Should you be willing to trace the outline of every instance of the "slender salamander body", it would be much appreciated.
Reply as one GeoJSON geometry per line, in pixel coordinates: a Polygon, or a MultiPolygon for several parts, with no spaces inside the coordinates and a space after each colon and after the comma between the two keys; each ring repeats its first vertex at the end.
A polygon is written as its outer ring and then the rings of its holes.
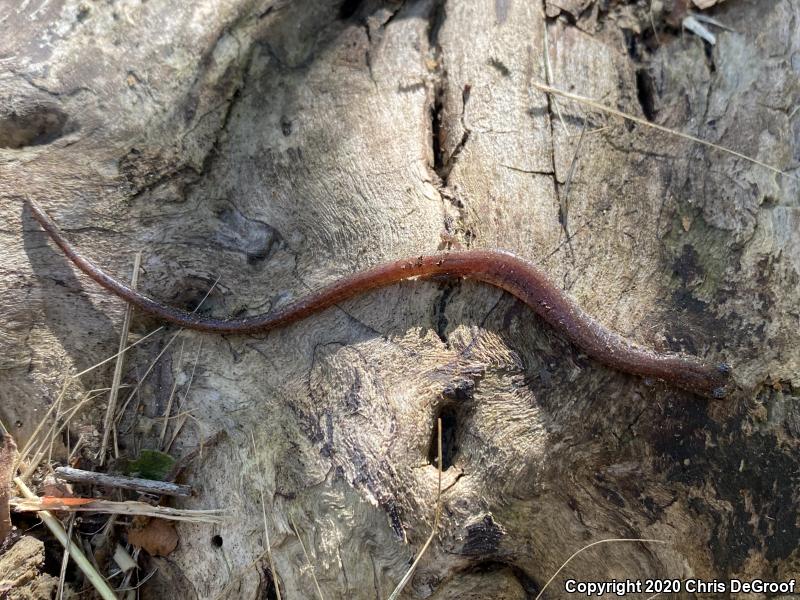
{"type": "Polygon", "coordinates": [[[705,397],[722,398],[726,395],[726,385],[731,369],[727,364],[711,365],[694,356],[678,353],[656,351],[636,345],[600,324],[548,280],[544,273],[531,263],[507,252],[494,250],[469,250],[393,261],[347,276],[284,307],[268,313],[233,319],[220,319],[198,315],[165,305],[142,294],[114,278],[80,254],[67,240],[52,219],[33,201],[27,200],[33,215],[68,258],[81,270],[103,287],[145,312],[164,320],[187,328],[209,332],[244,334],[262,332],[292,323],[355,296],[408,279],[432,277],[465,278],[481,281],[505,290],[525,303],[548,324],[595,360],[620,371],[660,379],[672,385],[705,397]]]}

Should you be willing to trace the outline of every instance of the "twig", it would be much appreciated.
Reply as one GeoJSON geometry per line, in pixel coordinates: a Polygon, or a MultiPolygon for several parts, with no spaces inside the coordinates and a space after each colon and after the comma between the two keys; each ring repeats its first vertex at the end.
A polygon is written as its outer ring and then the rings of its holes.
{"type": "Polygon", "coordinates": [[[395,600],[399,595],[412,576],[417,566],[433,539],[437,531],[439,525],[441,513],[441,499],[442,461],[442,423],[441,418],[437,418],[437,452],[438,474],[438,483],[434,523],[430,535],[411,566],[393,591],[388,600],[395,600]]]}
{"type": "MultiPolygon", "coordinates": [[[[37,512],[40,518],[64,547],[74,561],[104,600],[117,600],[116,596],[105,580],[94,567],[83,552],[68,536],[59,520],[46,510],[41,510],[37,512]]],[[[36,496],[18,476],[13,480],[24,497],[30,500],[38,500],[36,496]]]]}
{"type": "MultiPolygon", "coordinates": [[[[103,432],[98,461],[101,466],[105,463],[106,454],[110,432],[114,425],[114,420],[118,397],[119,388],[124,362],[124,351],[127,346],[129,332],[133,309],[132,304],[127,304],[122,326],[119,345],[118,357],[115,366],[107,408],[103,424],[103,432]]],[[[140,250],[134,255],[133,273],[131,279],[131,289],[136,289],[138,282],[138,276],[141,264],[142,254],[140,250]]]]}
{"type": "Polygon", "coordinates": [[[557,95],[591,107],[595,109],[671,135],[697,143],[720,151],[742,159],[784,176],[800,180],[798,176],[736,151],[707,141],[695,136],[677,131],[648,121],[639,117],[626,113],[605,105],[593,99],[552,87],[532,80],[531,85],[547,93],[557,95]]]}
{"type": "Polygon", "coordinates": [[[114,475],[77,469],[69,467],[59,467],[55,469],[56,477],[63,480],[94,485],[100,485],[132,490],[151,494],[173,496],[191,496],[191,486],[148,479],[114,475]]]}

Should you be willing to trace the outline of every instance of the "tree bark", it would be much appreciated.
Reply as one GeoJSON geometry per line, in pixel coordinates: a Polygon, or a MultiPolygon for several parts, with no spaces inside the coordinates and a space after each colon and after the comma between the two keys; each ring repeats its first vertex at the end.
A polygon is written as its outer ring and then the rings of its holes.
{"type": "MultiPolygon", "coordinates": [[[[154,0],[144,3],[33,2],[1,8],[0,194],[4,251],[0,257],[0,418],[23,445],[66,379],[116,353],[125,306],[71,268],[23,208],[21,197],[34,197],[61,224],[76,247],[125,281],[136,250],[144,252],[139,289],[170,304],[220,316],[264,312],[337,278],[383,261],[458,247],[506,249],[534,261],[600,322],[642,344],[732,363],[738,389],[724,401],[709,401],[603,367],[548,329],[523,305],[493,288],[470,282],[411,281],[361,297],[263,337],[207,335],[168,329],[128,352],[125,382],[140,385],[119,425],[120,457],[158,446],[163,414],[174,389],[176,404],[166,438],[178,459],[215,434],[226,433],[183,471],[196,496],[175,503],[186,508],[225,508],[231,517],[224,527],[179,524],[180,544],[141,591],[143,599],[179,589],[181,597],[254,598],[278,585],[286,598],[315,598],[317,583],[326,598],[387,598],[430,533],[438,488],[433,435],[437,416],[444,417],[445,441],[441,526],[405,593],[408,598],[532,598],[579,548],[608,538],[648,538],[667,543],[605,542],[572,558],[543,596],[564,598],[564,580],[671,578],[788,580],[799,575],[800,386],[800,217],[797,178],[540,92],[547,48],[554,86],[795,172],[797,165],[799,5],[792,1],[728,0],[710,12],[732,30],[717,30],[715,46],[679,29],[686,6],[496,0],[351,2],[209,0],[187,3],[154,0]],[[269,570],[262,510],[265,514],[276,572],[269,570]]],[[[106,397],[101,395],[74,418],[65,447],[83,434],[85,467],[97,449],[106,397]]],[[[65,400],[73,403],[111,382],[111,363],[69,382],[65,400]]],[[[160,324],[137,314],[132,333],[141,336],[160,324]]]]}

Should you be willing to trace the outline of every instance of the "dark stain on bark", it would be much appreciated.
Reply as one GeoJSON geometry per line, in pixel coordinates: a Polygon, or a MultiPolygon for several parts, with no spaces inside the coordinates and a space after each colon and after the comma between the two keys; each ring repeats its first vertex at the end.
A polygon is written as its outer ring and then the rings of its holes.
{"type": "Polygon", "coordinates": [[[698,264],[698,256],[693,246],[685,243],[682,247],[681,255],[676,258],[673,264],[673,270],[674,274],[680,277],[683,287],[690,286],[703,275],[703,270],[702,266],[698,264]]]}
{"type": "Polygon", "coordinates": [[[756,432],[750,435],[745,434],[748,417],[744,411],[721,425],[709,418],[704,404],[690,403],[685,405],[667,404],[664,417],[658,428],[654,445],[667,462],[666,477],[668,481],[684,484],[699,493],[690,500],[690,507],[699,514],[710,517],[713,523],[710,547],[716,565],[722,573],[739,571],[752,550],[761,551],[768,561],[786,559],[793,551],[800,536],[796,516],[800,510],[800,499],[795,491],[800,483],[800,454],[771,433],[756,432]],[[727,511],[718,507],[720,499],[732,507],[727,511]],[[708,499],[708,488],[715,490],[715,497],[708,499]]]}
{"type": "Polygon", "coordinates": [[[502,528],[493,520],[492,516],[487,514],[481,521],[468,526],[466,530],[466,540],[462,548],[461,554],[472,556],[489,556],[497,553],[501,541],[505,534],[502,528]]]}

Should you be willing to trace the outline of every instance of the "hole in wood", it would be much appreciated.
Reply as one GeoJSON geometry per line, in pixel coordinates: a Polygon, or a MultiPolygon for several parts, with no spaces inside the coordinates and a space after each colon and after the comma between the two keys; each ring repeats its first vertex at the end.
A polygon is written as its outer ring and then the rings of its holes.
{"type": "Polygon", "coordinates": [[[267,600],[278,600],[277,583],[272,573],[269,568],[265,568],[263,572],[264,576],[262,586],[262,594],[258,597],[267,600]]]}
{"type": "Polygon", "coordinates": [[[361,8],[362,0],[346,0],[340,5],[339,14],[339,18],[342,20],[346,20],[354,16],[358,11],[361,8]]]}
{"type": "Polygon", "coordinates": [[[48,144],[70,132],[75,128],[67,126],[68,116],[56,106],[40,106],[23,106],[0,114],[0,147],[18,149],[30,146],[35,146],[48,144]]]}
{"type": "Polygon", "coordinates": [[[438,438],[437,419],[441,417],[442,423],[442,471],[446,470],[453,465],[456,456],[458,452],[458,416],[455,407],[447,405],[441,408],[433,422],[433,426],[431,440],[429,447],[428,459],[430,464],[438,467],[438,438]]]}

